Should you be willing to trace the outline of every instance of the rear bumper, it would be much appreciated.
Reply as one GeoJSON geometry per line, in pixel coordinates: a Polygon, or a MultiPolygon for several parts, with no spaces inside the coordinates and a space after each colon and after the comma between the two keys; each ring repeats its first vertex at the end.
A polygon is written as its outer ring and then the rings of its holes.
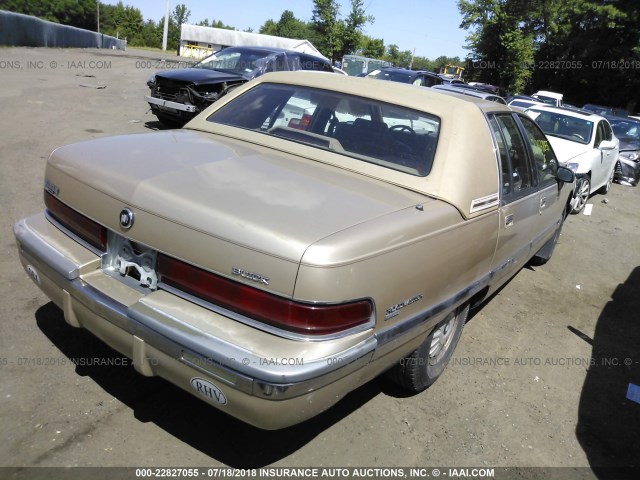
{"type": "Polygon", "coordinates": [[[130,358],[136,370],[145,376],[160,376],[216,407],[246,422],[261,428],[276,429],[299,423],[325,410],[362,382],[366,367],[371,361],[378,342],[370,330],[345,339],[310,342],[278,338],[266,332],[256,332],[248,326],[234,323],[235,335],[224,337],[201,327],[205,325],[215,326],[231,320],[161,289],[154,292],[146,292],[133,288],[100,270],[100,257],[53,226],[42,213],[17,222],[14,229],[22,265],[40,289],[64,311],[65,320],[72,326],[85,328],[116,350],[130,358]],[[243,345],[233,343],[230,338],[243,338],[242,329],[251,329],[250,335],[264,335],[267,342],[274,343],[272,353],[265,355],[243,345]]]}

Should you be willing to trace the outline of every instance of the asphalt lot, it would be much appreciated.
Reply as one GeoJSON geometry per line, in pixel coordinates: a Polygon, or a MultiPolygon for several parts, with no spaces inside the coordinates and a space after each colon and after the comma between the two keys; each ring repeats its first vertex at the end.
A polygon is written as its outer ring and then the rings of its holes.
{"type": "MultiPolygon", "coordinates": [[[[626,400],[628,383],[640,384],[640,189],[615,185],[607,196],[592,196],[593,214],[569,217],[551,262],[543,267],[525,268],[469,320],[450,366],[436,384],[421,394],[409,396],[381,378],[363,386],[326,413],[301,425],[277,432],[260,431],[231,418],[160,379],[142,377],[120,356],[85,331],[67,326],[61,313],[34,285],[19,264],[11,227],[16,220],[42,210],[43,169],[50,151],[60,145],[114,134],[150,132],[159,126],[144,100],[147,76],[164,67],[158,54],[132,50],[126,52],[56,49],[0,48],[1,215],[0,220],[0,429],[5,435],[0,447],[0,466],[229,466],[241,468],[274,466],[388,466],[571,467],[627,466],[640,463],[640,404],[626,400]]],[[[601,474],[584,468],[574,473],[586,478],[601,474]]]]}

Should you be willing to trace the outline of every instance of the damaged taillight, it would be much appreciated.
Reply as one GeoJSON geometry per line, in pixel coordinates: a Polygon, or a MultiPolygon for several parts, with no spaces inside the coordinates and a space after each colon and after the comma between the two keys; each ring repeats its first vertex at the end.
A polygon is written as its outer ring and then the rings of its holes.
{"type": "Polygon", "coordinates": [[[107,232],[106,228],[91,220],[63,203],[47,191],[44,191],[44,202],[49,214],[63,226],[83,240],[101,251],[106,251],[107,243],[107,232]]]}
{"type": "Polygon", "coordinates": [[[363,300],[332,305],[296,302],[222,277],[159,253],[158,258],[158,270],[161,282],[211,303],[249,318],[279,328],[304,335],[325,335],[338,333],[369,322],[372,317],[372,305],[370,301],[363,300]]]}

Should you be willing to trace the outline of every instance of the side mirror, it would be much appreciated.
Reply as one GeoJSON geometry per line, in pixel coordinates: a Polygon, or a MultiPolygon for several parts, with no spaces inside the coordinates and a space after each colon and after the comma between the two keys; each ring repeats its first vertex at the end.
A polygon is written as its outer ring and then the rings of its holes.
{"type": "Polygon", "coordinates": [[[603,150],[610,150],[614,149],[616,145],[615,144],[613,141],[609,140],[604,140],[599,144],[598,149],[603,150]]]}
{"type": "Polygon", "coordinates": [[[573,171],[568,168],[560,166],[557,169],[556,175],[556,179],[562,182],[567,183],[573,183],[575,179],[575,175],[573,171]]]}

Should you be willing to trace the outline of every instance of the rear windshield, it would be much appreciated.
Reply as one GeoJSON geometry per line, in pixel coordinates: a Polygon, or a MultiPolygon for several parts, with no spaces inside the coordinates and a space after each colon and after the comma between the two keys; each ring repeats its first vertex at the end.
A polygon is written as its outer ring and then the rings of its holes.
{"type": "Polygon", "coordinates": [[[440,125],[439,119],[429,114],[375,100],[337,92],[294,85],[262,83],[227,104],[208,117],[208,121],[255,131],[340,154],[417,176],[427,176],[431,168],[436,147],[440,125]]]}

